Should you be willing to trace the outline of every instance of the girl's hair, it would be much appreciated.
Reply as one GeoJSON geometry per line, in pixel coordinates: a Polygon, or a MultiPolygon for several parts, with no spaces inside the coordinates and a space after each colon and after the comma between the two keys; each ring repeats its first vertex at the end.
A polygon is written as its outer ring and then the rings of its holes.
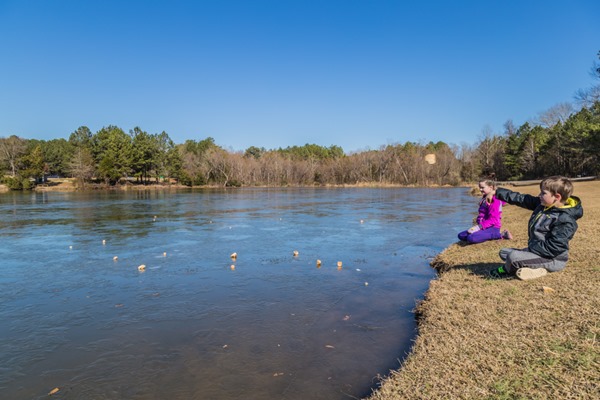
{"type": "Polygon", "coordinates": [[[491,187],[496,188],[495,174],[493,173],[490,174],[484,177],[480,177],[479,181],[477,182],[481,183],[482,182],[491,187]]]}

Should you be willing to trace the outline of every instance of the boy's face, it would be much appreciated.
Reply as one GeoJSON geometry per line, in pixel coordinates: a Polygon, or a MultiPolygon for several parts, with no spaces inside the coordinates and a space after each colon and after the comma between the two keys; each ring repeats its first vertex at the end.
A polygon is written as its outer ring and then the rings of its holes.
{"type": "Polygon", "coordinates": [[[558,202],[560,202],[560,195],[555,195],[546,189],[542,189],[539,195],[539,196],[541,203],[546,207],[554,205],[558,202]]]}

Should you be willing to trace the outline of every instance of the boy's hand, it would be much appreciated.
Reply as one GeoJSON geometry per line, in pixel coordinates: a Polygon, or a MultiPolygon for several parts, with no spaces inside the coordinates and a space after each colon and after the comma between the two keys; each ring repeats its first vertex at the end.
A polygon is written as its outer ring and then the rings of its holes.
{"type": "Polygon", "coordinates": [[[467,232],[470,234],[471,234],[480,230],[480,227],[477,225],[474,226],[470,228],[469,228],[467,232]]]}

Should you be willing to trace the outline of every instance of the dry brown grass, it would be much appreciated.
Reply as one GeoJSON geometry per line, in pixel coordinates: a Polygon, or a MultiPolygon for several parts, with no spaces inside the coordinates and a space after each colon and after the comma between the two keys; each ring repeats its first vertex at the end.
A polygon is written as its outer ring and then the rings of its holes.
{"type": "MultiPolygon", "coordinates": [[[[392,372],[370,398],[374,400],[395,399],[600,399],[600,206],[600,181],[575,183],[575,194],[583,200],[584,216],[579,222],[579,229],[571,244],[571,257],[566,270],[533,281],[507,280],[491,280],[486,277],[487,270],[502,265],[497,252],[502,247],[526,247],[526,224],[531,212],[514,206],[505,206],[503,222],[516,238],[512,241],[497,241],[468,246],[452,245],[437,257],[434,264],[445,271],[431,285],[424,300],[417,308],[419,319],[419,334],[409,355],[399,370],[392,372]],[[542,287],[551,287],[554,291],[544,291],[542,287]]],[[[527,186],[515,190],[537,194],[538,186],[527,186]]]]}
{"type": "Polygon", "coordinates": [[[37,185],[35,188],[36,191],[72,191],[76,190],[77,186],[77,180],[73,178],[48,178],[47,183],[37,185]]]}

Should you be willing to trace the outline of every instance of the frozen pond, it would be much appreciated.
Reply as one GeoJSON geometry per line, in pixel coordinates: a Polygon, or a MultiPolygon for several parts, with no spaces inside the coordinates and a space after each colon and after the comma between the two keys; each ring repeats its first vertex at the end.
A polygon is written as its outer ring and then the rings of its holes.
{"type": "Polygon", "coordinates": [[[408,350],[415,333],[414,306],[436,274],[429,266],[430,258],[456,240],[457,232],[469,226],[477,204],[464,188],[416,189],[243,189],[164,192],[0,193],[0,392],[5,399],[43,399],[55,386],[61,389],[53,398],[72,399],[344,399],[369,395],[378,374],[386,374],[408,350]]]}

